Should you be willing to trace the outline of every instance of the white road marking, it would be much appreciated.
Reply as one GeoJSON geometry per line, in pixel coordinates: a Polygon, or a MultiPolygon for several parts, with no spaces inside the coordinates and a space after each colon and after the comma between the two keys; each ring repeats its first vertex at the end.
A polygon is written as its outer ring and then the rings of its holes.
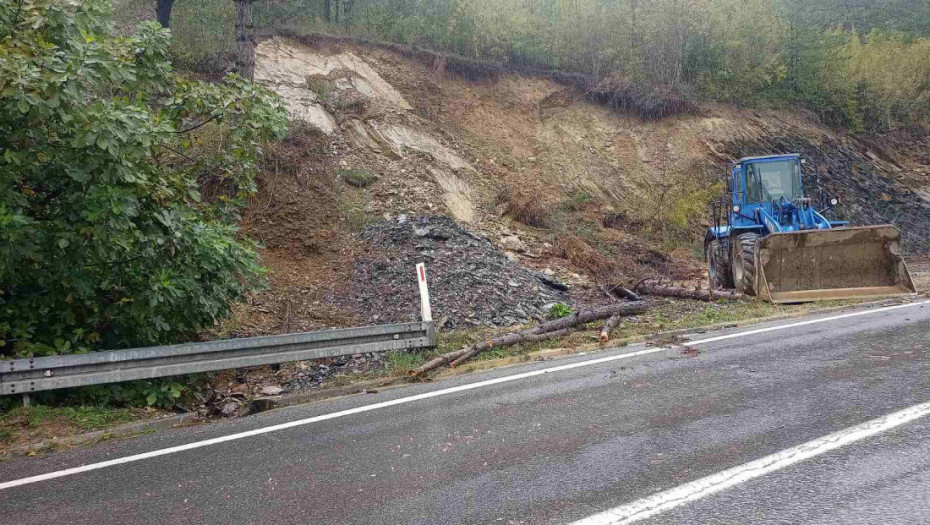
{"type": "Polygon", "coordinates": [[[895,428],[918,419],[930,415],[930,403],[923,403],[814,440],[759,459],[639,500],[606,511],[575,522],[571,525],[616,525],[633,523],[656,515],[792,465],[895,428]]]}
{"type": "MultiPolygon", "coordinates": [[[[577,362],[453,387],[382,402],[234,434],[105,461],[0,483],[1,490],[91,471],[237,440],[324,421],[447,395],[520,380],[541,375],[591,366],[665,351],[669,348],[654,347],[634,352],[577,362]]],[[[890,311],[898,309],[930,304],[930,300],[875,309],[860,311],[812,320],[737,333],[688,342],[690,346],[773,331],[890,311]]]]}

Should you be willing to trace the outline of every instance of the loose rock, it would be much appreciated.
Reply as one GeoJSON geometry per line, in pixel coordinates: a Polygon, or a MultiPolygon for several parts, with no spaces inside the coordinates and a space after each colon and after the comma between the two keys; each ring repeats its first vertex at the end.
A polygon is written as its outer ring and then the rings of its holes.
{"type": "Polygon", "coordinates": [[[285,390],[279,386],[269,385],[271,386],[266,386],[261,389],[261,394],[268,396],[274,396],[279,395],[285,390]]]}
{"type": "Polygon", "coordinates": [[[362,235],[371,256],[358,258],[354,265],[353,290],[348,307],[361,314],[365,322],[373,322],[378,315],[378,323],[419,321],[419,296],[415,270],[416,263],[425,262],[434,317],[448,316],[448,328],[473,325],[508,326],[527,319],[527,312],[536,312],[546,303],[566,301],[566,294],[541,280],[540,275],[511,260],[489,240],[468,231],[447,217],[410,217],[368,226],[362,235]]]}
{"type": "Polygon", "coordinates": [[[526,245],[517,236],[513,235],[502,238],[500,242],[501,246],[506,250],[517,252],[525,252],[527,249],[526,245]]]}

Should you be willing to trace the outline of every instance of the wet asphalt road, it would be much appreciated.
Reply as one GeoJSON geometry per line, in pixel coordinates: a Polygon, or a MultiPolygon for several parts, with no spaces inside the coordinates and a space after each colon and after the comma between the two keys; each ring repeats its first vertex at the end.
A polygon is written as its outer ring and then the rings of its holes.
{"type": "MultiPolygon", "coordinates": [[[[930,304],[703,344],[696,355],[676,349],[497,384],[0,491],[0,522],[13,524],[50,523],[382,523],[387,524],[566,523],[747,462],[930,399],[930,304]]],[[[923,419],[653,517],[654,523],[930,523],[930,421],[923,419]]],[[[557,361],[533,363],[463,377],[270,412],[239,420],[150,434],[132,440],[0,463],[0,482],[8,481],[489,379],[643,349],[635,346],[557,361]]]]}

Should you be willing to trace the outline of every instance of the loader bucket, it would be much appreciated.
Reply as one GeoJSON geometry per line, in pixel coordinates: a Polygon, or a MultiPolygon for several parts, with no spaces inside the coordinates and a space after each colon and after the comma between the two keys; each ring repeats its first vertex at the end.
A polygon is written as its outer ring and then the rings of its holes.
{"type": "Polygon", "coordinates": [[[901,253],[900,231],[893,225],[841,228],[771,234],[760,241],[757,262],[757,288],[759,296],[776,303],[787,303],[839,299],[879,297],[913,294],[916,290],[901,253]]]}

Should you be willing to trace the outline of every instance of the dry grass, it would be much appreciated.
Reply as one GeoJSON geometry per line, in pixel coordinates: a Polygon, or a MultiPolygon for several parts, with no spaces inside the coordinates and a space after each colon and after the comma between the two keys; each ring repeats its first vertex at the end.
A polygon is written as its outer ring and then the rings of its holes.
{"type": "Polygon", "coordinates": [[[511,188],[507,188],[498,195],[497,203],[503,208],[504,213],[516,221],[528,226],[539,228],[548,228],[552,226],[553,218],[549,207],[539,199],[539,192],[519,190],[515,190],[511,188]]]}
{"type": "Polygon", "coordinates": [[[620,277],[620,270],[615,261],[605,256],[592,247],[588,243],[576,236],[567,236],[559,239],[557,246],[560,256],[570,261],[573,265],[584,269],[599,282],[611,282],[620,277]]]}

